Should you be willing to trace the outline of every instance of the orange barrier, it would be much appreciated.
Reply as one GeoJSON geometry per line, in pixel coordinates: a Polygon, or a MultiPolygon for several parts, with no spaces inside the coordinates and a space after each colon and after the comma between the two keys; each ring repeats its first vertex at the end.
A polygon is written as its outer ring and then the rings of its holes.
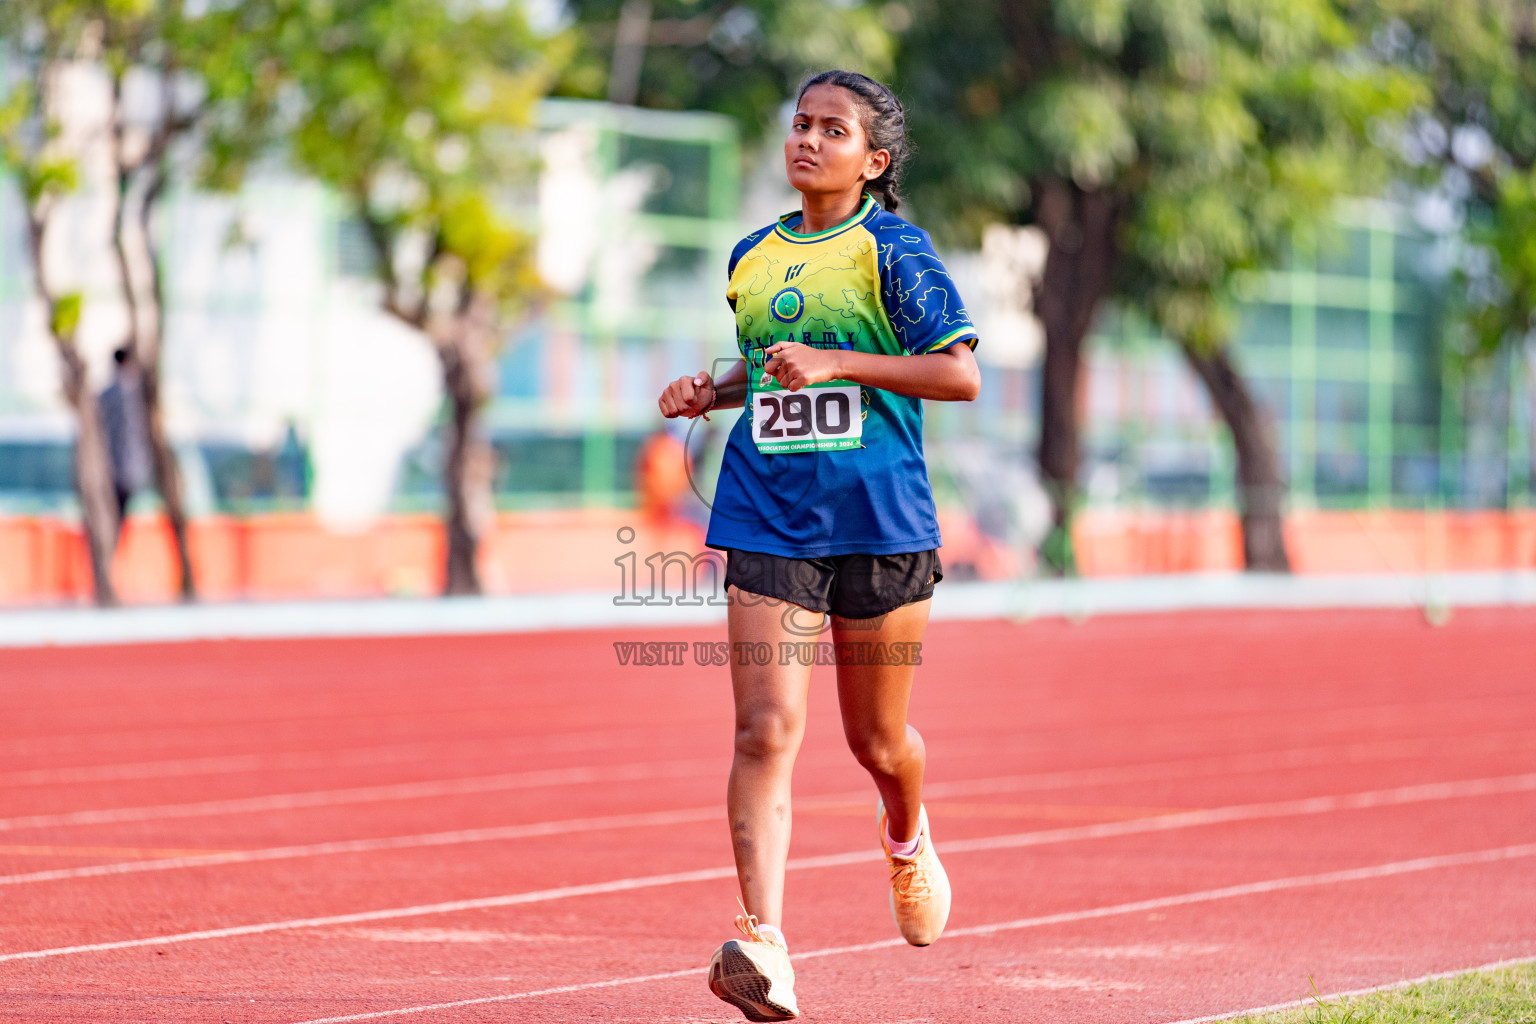
{"type": "MultiPolygon", "coordinates": [[[[214,517],[195,520],[189,526],[189,544],[201,596],[212,599],[430,595],[442,590],[445,543],[441,521],[432,515],[389,516],[359,534],[328,531],[309,513],[274,513],[240,518],[214,517]]],[[[482,549],[480,566],[487,590],[500,593],[619,588],[619,569],[613,560],[625,550],[635,550],[641,562],[652,551],[702,551],[703,531],[687,520],[621,509],[579,509],[561,511],[500,514],[482,549]],[[635,531],[628,545],[619,542],[621,528],[635,531]]],[[[0,517],[0,603],[76,603],[90,599],[92,578],[79,526],[49,518],[0,517]]],[[[177,572],[169,524],[160,516],[134,516],[127,522],[113,565],[113,578],[124,603],[158,603],[176,599],[177,572]]]]}
{"type": "MultiPolygon", "coordinates": [[[[1312,511],[1289,514],[1283,528],[1293,570],[1300,573],[1412,573],[1536,568],[1536,510],[1431,512],[1393,511],[1312,511]]],[[[1085,512],[1075,521],[1073,535],[1081,573],[1087,577],[1204,571],[1232,571],[1242,569],[1242,537],[1238,517],[1230,511],[1210,510],[1185,513],[1085,512]]]]}
{"type": "Polygon", "coordinates": [[[53,518],[0,518],[0,601],[9,602],[55,601],[90,592],[91,578],[84,545],[77,528],[53,518]]]}
{"type": "MultiPolygon", "coordinates": [[[[189,540],[202,596],[215,600],[424,595],[441,591],[445,537],[439,519],[429,515],[388,516],[363,533],[329,532],[309,513],[279,513],[238,518],[210,517],[192,522],[189,540]]],[[[1293,567],[1303,573],[1354,572],[1418,573],[1436,571],[1536,568],[1536,509],[1508,512],[1312,512],[1292,514],[1284,525],[1293,567]]],[[[643,590],[650,573],[643,560],[652,552],[703,552],[703,533],[694,523],[660,512],[617,508],[501,513],[481,550],[482,579],[491,593],[619,589],[617,559],[634,552],[643,590]]],[[[1241,569],[1241,533],[1231,512],[1089,513],[1079,515],[1073,531],[1081,572],[1088,577],[1241,569]]],[[[78,526],[52,518],[0,517],[0,604],[77,603],[89,600],[92,579],[78,526]]],[[[162,518],[140,516],[128,522],[112,571],[125,603],[157,603],[174,600],[176,575],[169,529],[162,518]]],[[[951,578],[1001,579],[1028,568],[1016,555],[983,535],[965,515],[941,512],[944,562],[951,578]]]]}
{"type": "Polygon", "coordinates": [[[1073,543],[1080,573],[1086,576],[1113,576],[1241,569],[1242,565],[1241,530],[1236,516],[1228,511],[1209,510],[1185,512],[1111,513],[1088,511],[1078,514],[1073,525],[1073,543]]]}
{"type": "Polygon", "coordinates": [[[1297,568],[1301,571],[1381,571],[1406,573],[1432,571],[1520,569],[1536,568],[1536,510],[1480,511],[1419,513],[1395,511],[1348,513],[1311,513],[1290,517],[1287,534],[1297,568]]]}

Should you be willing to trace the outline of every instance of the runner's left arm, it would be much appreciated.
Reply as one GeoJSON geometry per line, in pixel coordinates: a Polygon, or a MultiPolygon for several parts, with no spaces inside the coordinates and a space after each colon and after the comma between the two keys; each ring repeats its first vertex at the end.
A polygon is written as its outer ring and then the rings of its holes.
{"type": "Polygon", "coordinates": [[[958,340],[937,351],[916,355],[887,355],[849,350],[820,349],[794,342],[777,343],[764,350],[769,355],[764,371],[790,391],[831,380],[844,380],[918,398],[946,401],[972,401],[979,395],[981,378],[971,347],[965,340],[958,340]]]}

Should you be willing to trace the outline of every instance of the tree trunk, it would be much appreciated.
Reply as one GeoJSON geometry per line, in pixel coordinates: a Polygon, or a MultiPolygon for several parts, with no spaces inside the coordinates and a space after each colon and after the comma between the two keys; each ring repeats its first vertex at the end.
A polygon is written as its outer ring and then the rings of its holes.
{"type": "Polygon", "coordinates": [[[196,590],[179,468],[165,432],[161,398],[160,356],[163,350],[164,322],[163,284],[152,235],[154,209],[165,187],[164,153],[171,137],[170,112],[166,113],[167,123],[150,144],[149,152],[136,163],[128,160],[124,145],[125,126],[121,108],[122,73],[113,77],[113,158],[116,165],[117,190],[113,229],[113,244],[129,319],[126,343],[140,376],[145,433],[149,440],[155,483],[172,533],[179,573],[179,597],[186,603],[196,599],[196,590]],[[138,206],[139,255],[148,286],[141,298],[129,256],[127,233],[129,199],[135,177],[141,177],[144,183],[138,206]]]}
{"type": "Polygon", "coordinates": [[[157,361],[141,363],[142,392],[155,481],[173,537],[180,578],[179,595],[183,602],[193,602],[197,596],[188,536],[188,524],[178,463],[165,431],[160,395],[160,369],[157,361]]]}
{"type": "Polygon", "coordinates": [[[1041,379],[1041,418],[1038,457],[1042,478],[1052,504],[1053,529],[1040,550],[1045,569],[1057,575],[1076,573],[1076,563],[1071,541],[1072,518],[1076,507],[1080,455],[1078,439],[1078,395],[1084,343],[1094,315],[1111,282],[1117,255],[1118,204],[1106,190],[1084,191],[1058,178],[1038,181],[1036,220],[1050,241],[1044,274],[1035,291],[1034,306],[1045,330],[1045,348],[1041,379]]]}
{"type": "Polygon", "coordinates": [[[50,334],[60,357],[63,394],[76,416],[76,437],[74,455],[74,479],[93,580],[95,602],[101,606],[116,606],[118,600],[111,576],[111,563],[120,524],[110,462],[94,393],[90,388],[85,364],[73,342],[78,313],[64,314],[64,302],[52,288],[45,258],[45,241],[53,204],[47,199],[27,210],[28,243],[35,287],[45,306],[50,334]]]}
{"type": "Polygon", "coordinates": [[[74,473],[76,490],[81,509],[82,525],[91,565],[96,603],[103,607],[116,605],[118,601],[110,571],[119,523],[110,462],[94,395],[89,386],[85,365],[69,339],[55,337],[61,360],[64,396],[76,415],[76,437],[74,455],[74,473]]]}
{"type": "Polygon", "coordinates": [[[1233,363],[1228,349],[1223,346],[1206,353],[1184,342],[1180,345],[1187,362],[1200,378],[1232,434],[1236,456],[1238,504],[1241,518],[1245,568],[1250,571],[1287,572],[1291,571],[1283,533],[1283,505],[1285,490],[1272,430],[1233,363]]]}
{"type": "Polygon", "coordinates": [[[620,10],[610,68],[607,99],[610,103],[633,105],[637,99],[652,17],[652,5],[650,0],[625,0],[620,10]]]}
{"type": "MultiPolygon", "coordinates": [[[[161,394],[161,358],[164,335],[164,287],[151,232],[154,207],[166,184],[163,170],[158,166],[151,169],[152,178],[146,187],[139,211],[143,256],[150,283],[144,313],[149,321],[147,328],[135,323],[136,344],[134,350],[141,373],[143,404],[157,490],[173,535],[180,578],[179,594],[182,601],[189,602],[196,599],[195,577],[191,559],[183,489],[178,463],[165,431],[161,394]]],[[[124,287],[132,289],[131,281],[125,276],[124,287]]]]}
{"type": "Polygon", "coordinates": [[[484,592],[477,561],[480,544],[494,517],[493,477],[495,457],[484,426],[484,408],[491,395],[490,343],[494,330],[494,299],[476,295],[456,318],[447,337],[437,344],[450,411],[444,469],[446,554],[445,595],[472,595],[484,592]]]}

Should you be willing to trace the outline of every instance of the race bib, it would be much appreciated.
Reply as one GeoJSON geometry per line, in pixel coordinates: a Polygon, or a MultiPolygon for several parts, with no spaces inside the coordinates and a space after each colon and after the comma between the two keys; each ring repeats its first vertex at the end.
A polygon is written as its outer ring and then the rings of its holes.
{"type": "Polygon", "coordinates": [[[765,385],[756,370],[751,394],[752,436],[758,450],[764,454],[834,451],[861,447],[863,414],[860,386],[841,380],[809,385],[797,391],[786,390],[770,377],[765,385]]]}

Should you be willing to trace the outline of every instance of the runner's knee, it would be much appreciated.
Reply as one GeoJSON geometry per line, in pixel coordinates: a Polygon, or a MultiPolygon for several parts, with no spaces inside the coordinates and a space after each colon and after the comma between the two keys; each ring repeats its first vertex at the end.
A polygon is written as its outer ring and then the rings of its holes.
{"type": "Polygon", "coordinates": [[[879,733],[860,734],[850,733],[848,737],[849,748],[860,765],[868,771],[883,775],[892,775],[902,766],[909,754],[908,744],[905,735],[889,736],[879,733]]]}
{"type": "Polygon", "coordinates": [[[791,755],[798,749],[803,729],[803,716],[778,708],[766,708],[750,712],[738,719],[735,738],[735,753],[749,758],[766,759],[791,755]]]}

